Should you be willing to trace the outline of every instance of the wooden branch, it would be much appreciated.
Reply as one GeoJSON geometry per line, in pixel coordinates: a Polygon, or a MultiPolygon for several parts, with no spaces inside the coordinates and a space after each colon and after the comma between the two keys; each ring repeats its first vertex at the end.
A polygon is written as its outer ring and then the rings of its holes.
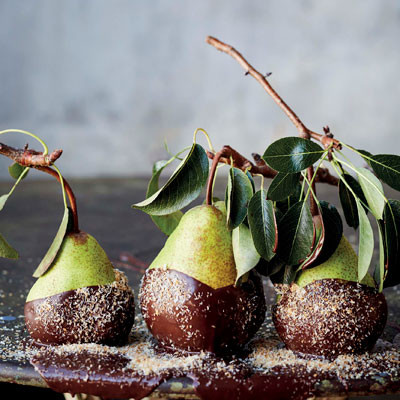
{"type": "MultiPolygon", "coordinates": [[[[222,150],[218,162],[228,164],[240,169],[243,171],[249,171],[253,175],[261,175],[267,178],[274,178],[277,174],[277,172],[268,166],[258,153],[253,153],[252,155],[254,160],[254,164],[241,154],[229,146],[224,146],[222,150]]],[[[319,168],[314,182],[321,182],[336,186],[338,185],[339,179],[331,174],[327,168],[319,168]]],[[[206,155],[213,161],[216,155],[208,150],[206,155]]]]}
{"type": "Polygon", "coordinates": [[[27,146],[23,149],[16,149],[10,146],[0,143],[0,154],[12,159],[14,161],[22,166],[27,167],[33,167],[40,166],[47,167],[51,165],[60,157],[62,153],[61,149],[56,150],[49,154],[45,156],[40,152],[27,148],[27,146]]]}
{"type": "Polygon", "coordinates": [[[296,127],[301,137],[308,139],[312,138],[317,141],[318,141],[326,148],[332,145],[333,148],[341,149],[340,141],[334,139],[331,133],[323,135],[315,132],[306,127],[303,122],[272,87],[264,75],[259,72],[233,47],[213,37],[208,36],[205,41],[214,47],[218,50],[227,54],[234,58],[243,68],[246,72],[246,75],[250,75],[257,80],[266,91],[273,99],[276,103],[285,113],[296,127]]]}

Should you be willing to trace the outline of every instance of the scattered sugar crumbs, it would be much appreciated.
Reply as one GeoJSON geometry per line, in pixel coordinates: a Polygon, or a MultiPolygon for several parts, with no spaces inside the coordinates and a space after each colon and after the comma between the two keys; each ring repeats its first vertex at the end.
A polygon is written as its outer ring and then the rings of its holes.
{"type": "MultiPolygon", "coordinates": [[[[285,349],[274,332],[271,320],[267,320],[259,333],[251,342],[249,355],[246,359],[229,361],[217,360],[212,361],[212,357],[206,353],[201,353],[192,355],[168,354],[157,350],[142,318],[138,316],[131,334],[129,344],[121,347],[116,347],[94,344],[64,345],[51,348],[55,355],[64,355],[82,352],[92,355],[101,362],[101,358],[113,355],[122,356],[128,360],[122,370],[148,375],[155,375],[167,371],[177,371],[181,375],[202,367],[215,369],[215,371],[224,371],[228,374],[234,373],[237,364],[241,369],[245,366],[258,373],[266,374],[279,367],[282,372],[286,369],[291,372],[295,370],[304,371],[308,373],[329,373],[337,376],[339,381],[345,381],[351,379],[363,379],[376,376],[384,375],[392,380],[398,380],[400,376],[400,344],[395,344],[379,340],[373,352],[360,355],[343,355],[332,361],[318,359],[314,360],[306,360],[295,355],[292,351],[285,349]]],[[[48,352],[51,349],[47,347],[44,351],[48,352]]]]}

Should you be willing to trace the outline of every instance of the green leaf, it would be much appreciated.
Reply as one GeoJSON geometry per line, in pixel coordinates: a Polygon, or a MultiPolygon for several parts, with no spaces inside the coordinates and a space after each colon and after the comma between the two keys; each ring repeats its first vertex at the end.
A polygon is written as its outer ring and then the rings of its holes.
{"type": "Polygon", "coordinates": [[[322,211],[320,207],[318,207],[320,213],[312,217],[313,221],[313,240],[311,253],[307,257],[305,261],[300,265],[299,269],[305,269],[312,265],[317,259],[322,250],[325,240],[325,229],[322,216],[322,211]]]}
{"type": "Polygon", "coordinates": [[[349,226],[355,229],[357,229],[359,225],[359,221],[356,201],[352,193],[343,181],[347,183],[354,192],[359,199],[365,204],[367,204],[367,201],[362,190],[361,186],[355,178],[349,174],[346,173],[340,176],[339,186],[339,196],[345,219],[348,225],[349,226]]]}
{"type": "Polygon", "coordinates": [[[189,204],[200,195],[203,187],[206,183],[208,175],[209,164],[207,155],[204,149],[199,144],[193,144],[189,152],[176,169],[165,185],[147,199],[139,203],[132,205],[133,208],[139,209],[151,215],[167,215],[179,210],[189,204]]]}
{"type": "Polygon", "coordinates": [[[300,180],[295,187],[293,194],[292,194],[286,199],[282,201],[277,201],[276,204],[276,208],[284,214],[296,203],[300,200],[300,196],[302,188],[302,183],[301,185],[300,180]]]}
{"type": "Polygon", "coordinates": [[[278,173],[272,181],[268,189],[268,198],[274,201],[280,201],[286,199],[296,191],[299,181],[300,173],[278,173]]]}
{"type": "Polygon", "coordinates": [[[282,260],[276,255],[274,256],[270,262],[266,261],[265,259],[261,258],[259,262],[256,266],[255,268],[259,274],[260,274],[266,277],[277,274],[282,269],[285,264],[286,263],[282,260]]]}
{"type": "Polygon", "coordinates": [[[302,263],[310,253],[313,242],[313,230],[314,232],[312,216],[307,202],[301,201],[290,208],[283,217],[278,226],[278,231],[279,239],[277,252],[279,257],[285,261],[289,265],[296,265],[302,263]]]}
{"type": "Polygon", "coordinates": [[[249,225],[255,248],[260,256],[269,262],[274,256],[277,248],[278,240],[278,235],[276,219],[272,201],[266,199],[267,193],[265,190],[259,190],[254,194],[249,203],[248,208],[248,219],[249,225]]]}
{"type": "Polygon", "coordinates": [[[320,159],[324,151],[319,145],[309,140],[297,137],[286,137],[276,141],[269,146],[262,157],[270,167],[277,171],[287,173],[293,173],[300,172],[313,164],[320,159]]]}
{"type": "Polygon", "coordinates": [[[255,183],[253,177],[249,171],[246,171],[246,174],[250,181],[252,186],[252,193],[254,194],[256,190],[255,185],[255,183]]]}
{"type": "Polygon", "coordinates": [[[9,197],[9,194],[5,194],[5,195],[0,196],[0,212],[3,209],[5,204],[9,197]]]}
{"type": "Polygon", "coordinates": [[[385,206],[383,216],[384,235],[385,257],[385,262],[386,276],[384,282],[384,287],[394,286],[400,283],[400,201],[389,199],[385,206]]]}
{"type": "Polygon", "coordinates": [[[65,209],[62,221],[55,237],[51,245],[46,254],[35,271],[32,277],[38,278],[44,274],[52,265],[59,251],[65,236],[68,227],[69,221],[72,217],[72,213],[69,208],[65,208],[65,209]]]}
{"type": "Polygon", "coordinates": [[[8,243],[4,237],[0,234],[0,257],[4,258],[13,259],[18,259],[19,256],[17,251],[8,243]]]}
{"type": "Polygon", "coordinates": [[[225,203],[226,203],[227,215],[227,221],[231,230],[239,226],[245,219],[247,212],[247,206],[253,194],[253,190],[251,182],[245,173],[238,168],[232,167],[229,172],[225,203]]]}
{"type": "Polygon", "coordinates": [[[364,168],[356,168],[357,173],[360,185],[367,201],[367,203],[372,213],[376,219],[381,219],[382,217],[384,207],[386,202],[384,198],[382,185],[378,178],[370,171],[364,168]]]}
{"type": "Polygon", "coordinates": [[[370,165],[378,177],[380,179],[387,184],[396,190],[400,192],[400,156],[396,155],[382,154],[374,155],[368,154],[368,160],[370,165]]]}
{"type": "MultiPolygon", "coordinates": [[[[183,215],[182,211],[177,211],[171,214],[160,216],[154,216],[150,215],[152,220],[161,231],[165,234],[169,236],[175,229],[178,225],[183,215]]],[[[153,174],[151,179],[148,185],[146,196],[147,199],[159,190],[159,178],[164,168],[177,158],[177,155],[168,160],[163,160],[156,162],[153,166],[153,174]]]]}
{"type": "MultiPolygon", "coordinates": [[[[15,162],[8,167],[8,169],[10,176],[16,180],[17,180],[24,171],[25,167],[24,167],[19,164],[15,162]]],[[[22,178],[23,179],[26,177],[27,173],[26,172],[22,178]]]]}
{"type": "MultiPolygon", "coordinates": [[[[383,288],[385,272],[385,257],[386,259],[385,251],[384,228],[383,224],[379,223],[379,262],[374,271],[374,279],[377,284],[378,284],[379,292],[382,292],[383,288]]],[[[383,221],[378,221],[381,222],[383,221]]]]}
{"type": "Polygon", "coordinates": [[[335,207],[331,204],[325,201],[320,201],[320,205],[324,227],[325,233],[324,243],[323,244],[322,249],[317,258],[315,262],[312,266],[318,265],[324,262],[330,258],[337,248],[339,244],[343,234],[343,226],[342,221],[340,215],[335,207]]]}
{"type": "Polygon", "coordinates": [[[235,286],[241,278],[256,266],[260,259],[260,256],[254,246],[251,234],[249,228],[245,224],[241,224],[236,228],[232,231],[232,244],[235,263],[237,272],[235,286]]]}
{"type": "Polygon", "coordinates": [[[358,261],[358,277],[359,283],[364,278],[368,271],[371,261],[373,253],[374,245],[373,231],[367,215],[363,207],[358,199],[356,199],[359,221],[359,238],[358,261]]]}

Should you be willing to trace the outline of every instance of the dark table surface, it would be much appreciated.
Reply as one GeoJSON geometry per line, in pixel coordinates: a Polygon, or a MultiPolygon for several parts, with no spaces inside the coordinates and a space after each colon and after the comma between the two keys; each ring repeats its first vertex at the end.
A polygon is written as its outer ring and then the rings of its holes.
{"type": "MultiPolygon", "coordinates": [[[[0,231],[19,252],[20,258],[16,261],[0,259],[0,382],[11,382],[28,385],[46,387],[45,382],[32,366],[21,348],[26,332],[24,326],[23,309],[26,296],[34,281],[32,274],[51,243],[62,217],[63,211],[62,199],[59,185],[50,181],[37,181],[27,179],[16,191],[0,214],[0,231]]],[[[155,226],[147,215],[137,210],[130,209],[130,205],[143,199],[148,179],[117,179],[75,180],[70,182],[77,197],[81,229],[93,235],[103,247],[115,265],[126,273],[136,295],[142,273],[130,256],[135,257],[145,263],[150,263],[164,243],[166,238],[155,226]]],[[[385,340],[393,341],[400,332],[400,291],[396,288],[385,291],[389,306],[389,321],[383,336],[385,340]]],[[[320,184],[319,197],[339,206],[335,188],[320,184]]],[[[0,183],[0,194],[7,193],[11,183],[0,183]]],[[[353,243],[357,240],[355,232],[347,229],[346,234],[353,243]]],[[[270,292],[267,296],[267,301],[271,301],[274,293],[270,292]]],[[[388,190],[389,197],[396,198],[396,194],[388,190]]],[[[159,390],[170,390],[170,386],[166,385],[159,390]]],[[[400,398],[396,396],[383,398],[400,398]]]]}

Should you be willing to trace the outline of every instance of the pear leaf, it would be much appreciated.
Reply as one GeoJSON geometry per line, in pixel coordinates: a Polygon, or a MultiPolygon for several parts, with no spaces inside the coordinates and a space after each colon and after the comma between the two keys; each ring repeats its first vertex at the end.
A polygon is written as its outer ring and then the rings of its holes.
{"type": "Polygon", "coordinates": [[[260,260],[260,256],[257,251],[253,243],[251,233],[248,227],[243,223],[242,223],[232,231],[232,245],[235,263],[237,272],[235,285],[237,285],[241,277],[242,277],[255,267],[260,260]]]}
{"type": "Polygon", "coordinates": [[[313,242],[313,237],[314,229],[312,216],[307,202],[301,201],[291,207],[282,218],[278,226],[279,239],[277,252],[278,256],[286,262],[290,266],[299,264],[303,262],[309,254],[311,250],[313,242]]]}
{"type": "Polygon", "coordinates": [[[64,239],[69,224],[69,220],[72,219],[72,212],[69,208],[65,208],[65,209],[62,221],[55,237],[51,245],[46,254],[35,271],[32,277],[38,278],[44,274],[52,265],[60,249],[64,239]]]}
{"type": "MultiPolygon", "coordinates": [[[[182,217],[183,213],[179,210],[170,214],[161,216],[156,216],[150,215],[151,219],[162,232],[168,236],[173,232],[179,223],[182,217]]],[[[153,166],[153,174],[151,179],[148,185],[146,196],[147,199],[159,190],[159,178],[163,169],[178,157],[176,155],[169,160],[163,160],[156,162],[153,166]]]]}
{"type": "Polygon", "coordinates": [[[5,204],[9,197],[9,194],[5,194],[5,195],[0,196],[0,212],[3,209],[5,204]]]}
{"type": "Polygon", "coordinates": [[[340,215],[335,207],[331,204],[325,201],[320,201],[320,207],[322,214],[323,223],[324,227],[324,233],[325,237],[321,252],[319,254],[316,260],[312,265],[313,266],[319,265],[329,259],[334,252],[337,248],[341,240],[343,233],[343,226],[342,221],[340,215]]]}
{"type": "Polygon", "coordinates": [[[312,249],[311,253],[307,256],[306,260],[300,265],[299,269],[306,269],[316,261],[318,257],[322,250],[325,240],[325,229],[323,220],[321,207],[318,204],[318,213],[312,217],[314,227],[313,228],[313,238],[312,249]]]}
{"type": "Polygon", "coordinates": [[[384,230],[385,261],[386,275],[384,279],[384,287],[394,286],[400,283],[400,270],[399,266],[400,258],[400,201],[389,199],[385,206],[383,216],[383,222],[384,230]]]}
{"type": "MultiPolygon", "coordinates": [[[[8,169],[10,176],[16,180],[17,180],[24,171],[25,167],[15,162],[8,167],[8,169]]],[[[27,173],[26,172],[22,178],[23,179],[26,177],[27,173]]]]}
{"type": "Polygon", "coordinates": [[[383,154],[373,155],[369,154],[365,157],[368,162],[380,180],[381,180],[390,186],[395,190],[400,191],[400,156],[396,155],[383,154]]]}
{"type": "Polygon", "coordinates": [[[374,242],[373,231],[370,223],[366,213],[363,207],[358,199],[356,199],[357,208],[358,212],[359,224],[359,237],[358,260],[358,279],[360,283],[367,273],[370,265],[373,253],[374,246],[374,242]]]}
{"type": "Polygon", "coordinates": [[[318,160],[319,160],[324,152],[324,149],[317,144],[309,140],[298,137],[285,137],[274,142],[267,148],[262,158],[263,158],[270,167],[279,172],[290,173],[300,172],[313,164],[318,160]]]}
{"type": "Polygon", "coordinates": [[[248,206],[248,220],[251,234],[253,239],[254,245],[259,255],[269,262],[274,256],[276,252],[278,241],[278,235],[277,226],[273,204],[272,200],[266,200],[267,192],[264,190],[258,190],[252,197],[248,206]]]}
{"type": "Polygon", "coordinates": [[[295,192],[297,185],[299,181],[300,173],[278,173],[272,181],[268,189],[268,199],[275,201],[279,201],[283,200],[287,198],[295,192]]]}
{"type": "Polygon", "coordinates": [[[289,208],[299,201],[300,201],[300,196],[302,192],[302,185],[299,180],[295,186],[294,192],[289,196],[289,197],[282,201],[277,201],[276,204],[276,208],[284,214],[288,211],[289,208]]]}
{"type": "Polygon", "coordinates": [[[378,221],[379,227],[379,263],[376,267],[374,271],[374,279],[375,281],[378,285],[379,292],[382,292],[383,288],[385,273],[385,261],[386,257],[385,250],[386,249],[384,237],[384,225],[382,224],[383,220],[379,220],[381,221],[378,221]]]}
{"type": "Polygon", "coordinates": [[[179,210],[189,204],[199,196],[207,180],[209,168],[209,164],[207,155],[204,149],[199,145],[194,143],[186,157],[180,163],[172,175],[168,180],[166,184],[149,197],[141,202],[132,205],[133,208],[139,209],[151,215],[167,215],[179,210]]]}
{"type": "Polygon", "coordinates": [[[384,207],[386,202],[384,197],[382,184],[376,176],[370,171],[364,168],[356,168],[357,173],[360,185],[362,189],[366,199],[368,205],[376,219],[381,219],[382,217],[384,207]]]}
{"type": "Polygon", "coordinates": [[[261,258],[259,262],[256,266],[255,268],[258,273],[266,277],[268,277],[277,274],[282,268],[285,264],[286,263],[282,260],[276,255],[272,258],[272,260],[268,262],[265,259],[261,258]]]}
{"type": "Polygon", "coordinates": [[[356,201],[352,193],[346,185],[344,181],[349,185],[359,199],[365,204],[367,204],[367,201],[365,197],[362,189],[360,185],[356,179],[348,173],[344,173],[344,174],[340,176],[339,187],[339,195],[341,204],[346,222],[348,226],[357,229],[359,225],[358,213],[356,201]]]}
{"type": "Polygon", "coordinates": [[[233,229],[239,226],[245,219],[247,212],[247,206],[253,194],[253,188],[251,182],[246,174],[238,168],[232,167],[229,172],[225,203],[227,212],[227,221],[230,229],[233,229]]]}
{"type": "Polygon", "coordinates": [[[0,256],[1,258],[18,259],[19,256],[17,251],[8,243],[4,237],[0,234],[0,256]]]}

